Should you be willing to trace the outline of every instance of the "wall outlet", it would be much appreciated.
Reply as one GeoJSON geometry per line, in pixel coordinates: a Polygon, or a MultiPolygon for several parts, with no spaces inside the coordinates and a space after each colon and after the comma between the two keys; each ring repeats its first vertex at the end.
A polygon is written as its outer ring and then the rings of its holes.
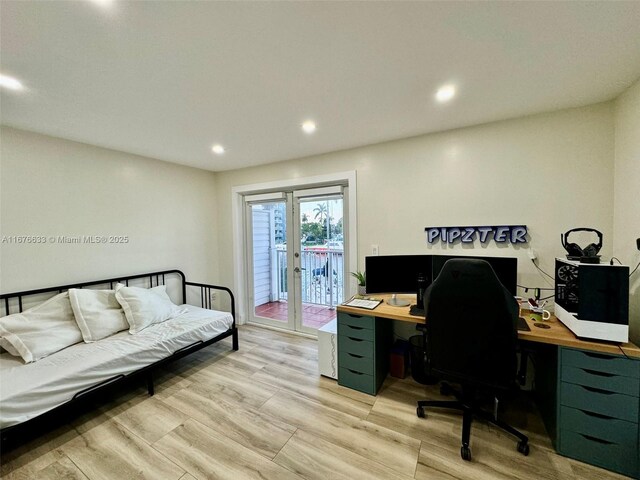
{"type": "Polygon", "coordinates": [[[371,247],[371,251],[373,256],[378,256],[379,254],[379,246],[377,245],[372,245],[371,247]]]}
{"type": "Polygon", "coordinates": [[[214,303],[216,300],[216,292],[211,292],[210,295],[210,299],[211,303],[214,303]]]}
{"type": "Polygon", "coordinates": [[[536,251],[532,248],[529,248],[528,253],[529,258],[533,261],[534,261],[537,259],[537,255],[536,251]]]}

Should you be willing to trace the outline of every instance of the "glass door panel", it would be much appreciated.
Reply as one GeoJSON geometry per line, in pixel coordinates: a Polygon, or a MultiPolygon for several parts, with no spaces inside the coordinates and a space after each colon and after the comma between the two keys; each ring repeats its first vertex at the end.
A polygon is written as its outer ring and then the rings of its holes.
{"type": "Polygon", "coordinates": [[[344,300],[344,244],[343,221],[343,200],[341,195],[330,196],[298,199],[298,213],[295,218],[297,235],[295,248],[300,257],[297,257],[296,286],[300,294],[296,299],[296,326],[299,331],[316,334],[317,329],[336,318],[336,306],[344,300]]]}
{"type": "Polygon", "coordinates": [[[250,203],[247,207],[247,225],[249,253],[247,260],[249,273],[250,321],[285,328],[293,329],[293,315],[290,311],[290,298],[287,260],[287,246],[286,242],[287,228],[286,201],[278,202],[250,203]]]}

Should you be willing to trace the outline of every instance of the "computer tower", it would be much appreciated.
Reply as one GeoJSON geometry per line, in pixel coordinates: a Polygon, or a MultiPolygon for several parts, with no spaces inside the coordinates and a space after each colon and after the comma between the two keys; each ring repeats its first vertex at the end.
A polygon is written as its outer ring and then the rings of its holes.
{"type": "Polygon", "coordinates": [[[555,313],[558,319],[579,337],[618,342],[628,342],[629,298],[629,266],[601,264],[588,264],[557,258],[555,264],[555,313]]]}

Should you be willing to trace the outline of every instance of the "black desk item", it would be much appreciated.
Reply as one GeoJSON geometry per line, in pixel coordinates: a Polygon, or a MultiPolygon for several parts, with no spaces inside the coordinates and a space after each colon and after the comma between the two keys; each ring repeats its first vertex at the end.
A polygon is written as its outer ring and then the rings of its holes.
{"type": "Polygon", "coordinates": [[[531,330],[527,323],[525,318],[521,317],[518,317],[517,326],[517,330],[520,331],[531,331],[531,330]]]}
{"type": "Polygon", "coordinates": [[[499,419],[496,414],[481,410],[475,394],[479,391],[488,391],[495,395],[516,387],[517,361],[516,353],[518,306],[514,298],[500,282],[490,265],[487,261],[472,259],[451,259],[445,263],[440,274],[428,289],[425,295],[426,325],[428,341],[426,346],[429,371],[444,381],[450,381],[461,385],[461,391],[457,392],[447,386],[442,392],[449,391],[456,396],[457,401],[418,401],[417,417],[425,417],[425,407],[442,408],[452,408],[463,412],[461,457],[465,460],[472,460],[469,446],[472,420],[477,417],[497,426],[518,438],[517,450],[527,456],[529,452],[528,437],[499,419]]]}
{"type": "Polygon", "coordinates": [[[603,243],[603,234],[598,230],[591,228],[574,228],[561,235],[561,239],[562,245],[567,252],[567,259],[572,260],[579,261],[583,263],[598,264],[600,263],[600,257],[597,253],[601,250],[603,243]],[[580,231],[591,232],[596,234],[598,238],[598,242],[589,244],[584,248],[575,243],[569,242],[569,235],[573,232],[578,232],[580,231]]]}

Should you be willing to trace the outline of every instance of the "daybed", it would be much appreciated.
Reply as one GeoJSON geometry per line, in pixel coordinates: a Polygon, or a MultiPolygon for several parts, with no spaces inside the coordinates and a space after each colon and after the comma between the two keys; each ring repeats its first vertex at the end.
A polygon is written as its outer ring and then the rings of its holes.
{"type": "MultiPolygon", "coordinates": [[[[140,291],[147,296],[139,287],[162,289],[173,286],[183,305],[177,306],[172,304],[173,312],[169,319],[143,327],[132,335],[135,326],[86,344],[88,332],[83,329],[80,341],[61,350],[28,363],[14,352],[0,353],[0,423],[2,442],[5,447],[33,426],[39,426],[43,420],[77,403],[104,393],[106,389],[135,377],[146,379],[149,396],[154,394],[153,371],[161,365],[182,357],[231,336],[233,349],[238,350],[238,332],[235,322],[235,301],[230,289],[220,286],[187,282],[183,273],[177,270],[170,270],[76,284],[0,295],[0,307],[4,316],[23,312],[23,306],[30,306],[34,300],[65,292],[80,292],[72,289],[103,288],[140,291]],[[211,310],[213,290],[222,290],[230,296],[230,312],[211,310]],[[187,304],[187,299],[196,304],[199,295],[199,307],[187,304]]],[[[0,345],[11,350],[6,340],[11,334],[5,329],[0,328],[0,345]]],[[[124,313],[130,314],[123,302],[124,313]]],[[[51,337],[57,332],[46,332],[51,337]]],[[[99,313],[97,320],[103,320],[99,313]]]]}

